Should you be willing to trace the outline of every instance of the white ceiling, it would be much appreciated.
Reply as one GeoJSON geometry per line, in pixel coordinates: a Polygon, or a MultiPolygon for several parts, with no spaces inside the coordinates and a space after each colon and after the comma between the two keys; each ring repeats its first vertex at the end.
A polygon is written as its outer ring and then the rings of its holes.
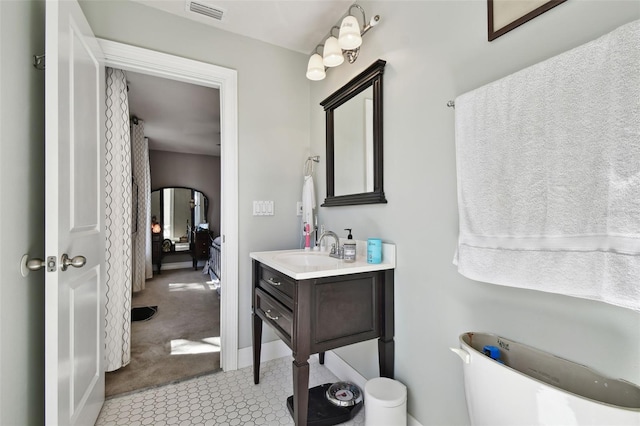
{"type": "Polygon", "coordinates": [[[220,109],[219,90],[127,71],[129,106],[129,114],[143,120],[145,136],[149,138],[149,149],[154,150],[220,156],[220,109]]]}
{"type": "Polygon", "coordinates": [[[310,54],[317,44],[322,44],[332,26],[339,24],[339,20],[347,13],[347,8],[356,0],[193,0],[208,6],[223,10],[224,14],[221,21],[186,11],[187,0],[130,0],[223,30],[246,36],[295,51],[310,54]]]}
{"type": "MultiPolygon", "coordinates": [[[[220,156],[220,107],[218,90],[131,72],[127,72],[129,91],[130,114],[145,121],[145,134],[149,139],[149,149],[220,156]]],[[[224,11],[222,22],[186,11],[187,0],[130,0],[223,30],[253,38],[298,52],[311,53],[317,44],[321,44],[332,26],[337,24],[354,0],[195,0],[198,2],[224,11]]]]}

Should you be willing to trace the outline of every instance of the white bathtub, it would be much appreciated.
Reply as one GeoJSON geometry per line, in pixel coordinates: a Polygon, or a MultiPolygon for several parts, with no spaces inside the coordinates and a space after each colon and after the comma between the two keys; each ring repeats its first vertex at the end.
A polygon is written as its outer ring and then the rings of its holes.
{"type": "Polygon", "coordinates": [[[607,377],[587,367],[522,344],[492,334],[468,332],[460,335],[460,349],[450,348],[462,358],[465,382],[465,390],[470,418],[473,425],[511,426],[516,425],[626,425],[640,426],[640,387],[627,381],[607,377]],[[483,349],[486,345],[498,347],[501,363],[484,354],[483,349]]]}

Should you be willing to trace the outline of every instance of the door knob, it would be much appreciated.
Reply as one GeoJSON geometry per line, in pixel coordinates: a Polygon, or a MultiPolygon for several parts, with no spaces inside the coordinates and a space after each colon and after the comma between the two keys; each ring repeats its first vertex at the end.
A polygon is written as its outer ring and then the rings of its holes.
{"type": "Polygon", "coordinates": [[[66,253],[61,256],[61,270],[65,272],[70,265],[76,268],[80,268],[84,266],[86,262],[86,258],[83,256],[76,256],[70,259],[66,253]]]}
{"type": "Polygon", "coordinates": [[[38,258],[29,259],[29,257],[26,253],[21,260],[21,268],[20,268],[22,276],[25,277],[28,275],[29,271],[37,271],[45,267],[46,267],[48,272],[55,272],[56,268],[56,260],[55,256],[51,257],[48,257],[46,261],[38,258]]]}

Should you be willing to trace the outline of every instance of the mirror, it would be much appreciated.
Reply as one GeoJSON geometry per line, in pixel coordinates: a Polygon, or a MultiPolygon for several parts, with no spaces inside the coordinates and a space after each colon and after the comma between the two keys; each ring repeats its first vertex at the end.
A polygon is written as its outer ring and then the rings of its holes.
{"type": "Polygon", "coordinates": [[[326,120],[327,196],[322,206],[327,207],[363,204],[386,203],[383,187],[383,76],[386,61],[378,60],[319,104],[324,107],[326,120]]]}
{"type": "Polygon", "coordinates": [[[207,219],[208,205],[208,198],[201,192],[192,188],[178,187],[171,187],[157,189],[151,192],[152,233],[161,233],[163,240],[170,239],[175,245],[175,251],[189,250],[190,231],[194,224],[198,227],[208,227],[207,219]]]}

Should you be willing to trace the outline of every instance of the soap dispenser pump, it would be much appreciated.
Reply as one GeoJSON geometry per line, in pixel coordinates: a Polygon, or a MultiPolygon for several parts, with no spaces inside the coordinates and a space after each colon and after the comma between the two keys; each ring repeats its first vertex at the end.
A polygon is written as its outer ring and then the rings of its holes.
{"type": "Polygon", "coordinates": [[[351,233],[352,228],[345,228],[348,232],[347,241],[343,244],[344,262],[356,262],[356,243],[351,233]]]}

